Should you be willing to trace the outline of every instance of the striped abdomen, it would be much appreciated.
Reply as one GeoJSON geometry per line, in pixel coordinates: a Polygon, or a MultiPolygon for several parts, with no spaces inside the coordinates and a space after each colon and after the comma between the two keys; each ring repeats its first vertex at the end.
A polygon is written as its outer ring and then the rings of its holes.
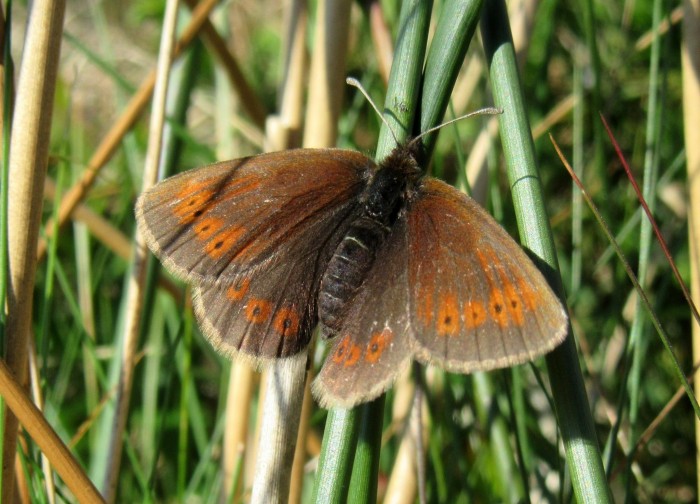
{"type": "Polygon", "coordinates": [[[349,302],[355,295],[373,264],[377,250],[390,230],[387,226],[371,217],[364,216],[359,218],[352,223],[345,236],[338,246],[327,267],[321,282],[318,300],[319,318],[324,327],[324,336],[329,337],[339,331],[349,302]]]}

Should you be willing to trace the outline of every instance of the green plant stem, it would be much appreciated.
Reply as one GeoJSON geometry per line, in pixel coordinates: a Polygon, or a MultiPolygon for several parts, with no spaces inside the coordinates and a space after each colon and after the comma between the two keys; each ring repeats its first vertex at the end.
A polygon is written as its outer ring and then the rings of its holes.
{"type": "MultiPolygon", "coordinates": [[[[463,63],[470,43],[479,21],[483,0],[475,0],[466,2],[462,0],[448,0],[443,3],[441,12],[426,60],[425,72],[422,90],[420,118],[420,131],[424,131],[439,124],[444,116],[455,82],[463,63]]],[[[423,137],[424,154],[428,160],[434,148],[438,132],[423,137]]]]}
{"type": "MultiPolygon", "coordinates": [[[[501,0],[492,0],[483,11],[481,28],[495,102],[505,112],[499,119],[500,129],[521,239],[524,245],[546,264],[545,275],[563,300],[564,298],[552,236],[543,202],[541,184],[538,176],[533,143],[525,108],[505,3],[501,0]]],[[[575,495],[579,502],[609,502],[610,498],[605,475],[573,337],[569,338],[546,357],[559,424],[561,430],[575,495]]]]}
{"type": "Polygon", "coordinates": [[[348,483],[351,475],[353,458],[355,450],[359,420],[360,415],[358,409],[347,410],[343,409],[334,409],[329,412],[325,427],[321,454],[319,458],[319,464],[314,485],[314,496],[312,501],[318,503],[343,503],[347,501],[348,483]]]}

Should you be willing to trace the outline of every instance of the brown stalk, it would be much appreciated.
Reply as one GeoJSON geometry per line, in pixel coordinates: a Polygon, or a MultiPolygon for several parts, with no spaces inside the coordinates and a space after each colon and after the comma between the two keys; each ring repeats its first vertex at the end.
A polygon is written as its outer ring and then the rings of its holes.
{"type": "MultiPolygon", "coordinates": [[[[16,379],[10,369],[0,359],[0,389],[7,404],[42,451],[48,458],[55,469],[79,502],[84,503],[98,503],[103,501],[101,496],[72,454],[48,423],[41,412],[30,400],[23,386],[16,379]]],[[[5,488],[13,485],[4,485],[5,488]]]]}

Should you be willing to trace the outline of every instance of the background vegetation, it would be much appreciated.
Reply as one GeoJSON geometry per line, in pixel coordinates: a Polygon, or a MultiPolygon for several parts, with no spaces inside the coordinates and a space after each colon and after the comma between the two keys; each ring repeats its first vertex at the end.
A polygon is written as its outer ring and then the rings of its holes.
{"type": "MultiPolygon", "coordinates": [[[[101,491],[112,473],[118,502],[248,500],[261,410],[256,376],[216,355],[201,336],[191,311],[189,289],[153,266],[139,316],[128,313],[135,226],[133,208],[148,160],[150,116],[136,110],[151,111],[144,84],[155,69],[166,10],[162,2],[67,2],[60,40],[61,50],[52,116],[36,277],[33,281],[29,377],[43,414],[101,491]],[[133,357],[133,388],[128,395],[120,466],[112,469],[115,408],[126,330],[131,319],[141,325],[133,357]],[[108,150],[104,139],[121,126],[123,132],[108,150]],[[62,218],[61,207],[76,197],[70,218],[62,218]]],[[[573,164],[613,230],[667,332],[683,371],[689,374],[693,362],[690,312],[660,247],[640,227],[645,217],[597,116],[602,112],[646,193],[664,237],[687,285],[690,281],[689,212],[681,60],[682,8],[668,2],[580,2],[545,0],[509,5],[525,99],[581,366],[612,498],[620,502],[691,502],[698,499],[693,409],[686,397],[673,399],[680,386],[672,361],[649,321],[620,262],[571,182],[545,133],[550,133],[573,164]]],[[[228,60],[216,50],[211,34],[184,47],[171,75],[162,165],[174,172],[283,145],[309,145],[310,126],[324,111],[304,118],[304,101],[314,102],[312,54],[320,49],[315,2],[308,5],[307,20],[285,2],[222,2],[210,16],[229,53],[228,60]],[[283,122],[283,140],[271,133],[283,122]]],[[[548,376],[543,361],[530,366],[466,377],[425,370],[425,492],[429,502],[571,501],[572,486],[549,390],[556,376],[548,376]]],[[[464,121],[442,132],[429,170],[462,188],[467,180],[478,198],[515,237],[517,228],[497,132],[486,118],[464,121]]],[[[343,74],[359,78],[377,102],[382,104],[401,10],[398,2],[352,4],[343,74]]],[[[392,502],[413,502],[420,489],[412,465],[416,457],[409,425],[413,382],[404,378],[386,398],[379,464],[378,496],[392,502]]],[[[363,97],[341,83],[332,99],[338,102],[337,145],[373,154],[381,125],[363,97]]],[[[478,34],[469,50],[451,97],[450,114],[459,114],[494,103],[484,52],[478,34]]],[[[307,398],[291,492],[304,502],[312,501],[314,473],[327,414],[307,398]]],[[[24,431],[20,434],[19,495],[32,501],[74,500],[61,479],[52,488],[37,445],[24,431]]],[[[24,62],[26,5],[15,5],[8,16],[9,52],[18,70],[24,62]]],[[[178,33],[191,21],[190,9],[180,6],[178,33]]],[[[434,27],[446,2],[436,2],[430,24],[434,27]]],[[[311,357],[315,368],[322,362],[322,346],[311,357]]],[[[9,206],[19,204],[10,179],[9,206]]],[[[10,352],[12,334],[5,331],[4,347],[10,352]]],[[[334,126],[317,126],[334,139],[334,126]]]]}

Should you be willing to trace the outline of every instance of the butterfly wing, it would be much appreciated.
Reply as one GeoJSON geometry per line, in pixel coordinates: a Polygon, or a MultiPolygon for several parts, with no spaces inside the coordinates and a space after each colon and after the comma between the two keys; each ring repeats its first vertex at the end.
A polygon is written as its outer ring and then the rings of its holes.
{"type": "Polygon", "coordinates": [[[410,304],[411,322],[418,346],[416,358],[425,363],[435,363],[452,372],[467,372],[510,366],[532,359],[552,349],[564,339],[567,329],[567,317],[559,301],[540,272],[524,252],[495,220],[473,200],[450,186],[436,179],[426,178],[420,184],[416,198],[409,203],[407,215],[408,228],[410,304]]]}
{"type": "Polygon", "coordinates": [[[355,205],[357,196],[364,186],[367,169],[374,164],[365,156],[354,151],[335,149],[298,149],[260,155],[211,165],[185,172],[165,180],[145,192],[138,200],[136,210],[138,224],[149,246],[170,271],[189,282],[211,283],[234,278],[239,271],[261,265],[273,259],[281,249],[307,254],[325,246],[324,239],[355,205]],[[318,230],[327,230],[319,237],[318,230]]]}
{"type": "Polygon", "coordinates": [[[265,359],[292,355],[306,346],[317,320],[315,305],[320,277],[357,206],[357,200],[373,162],[358,152],[334,149],[322,150],[301,149],[268,154],[216,164],[186,172],[161,182],[142,195],[137,204],[137,220],[149,246],[171,272],[196,285],[195,308],[203,331],[214,347],[227,355],[240,352],[258,362],[265,359]]]}
{"type": "Polygon", "coordinates": [[[399,219],[377,253],[375,261],[357,295],[351,300],[341,329],[335,337],[331,348],[324,364],[312,387],[314,395],[323,407],[349,407],[373,399],[389,388],[400,374],[411,363],[413,351],[408,310],[408,269],[406,221],[399,219]]]}
{"type": "Polygon", "coordinates": [[[265,269],[252,273],[245,271],[238,274],[232,282],[196,286],[194,293],[194,307],[203,333],[218,352],[229,357],[237,354],[250,357],[254,364],[262,364],[267,359],[294,355],[306,347],[317,322],[316,309],[316,295],[319,273],[308,259],[283,256],[284,262],[277,261],[266,264],[265,269]]]}

